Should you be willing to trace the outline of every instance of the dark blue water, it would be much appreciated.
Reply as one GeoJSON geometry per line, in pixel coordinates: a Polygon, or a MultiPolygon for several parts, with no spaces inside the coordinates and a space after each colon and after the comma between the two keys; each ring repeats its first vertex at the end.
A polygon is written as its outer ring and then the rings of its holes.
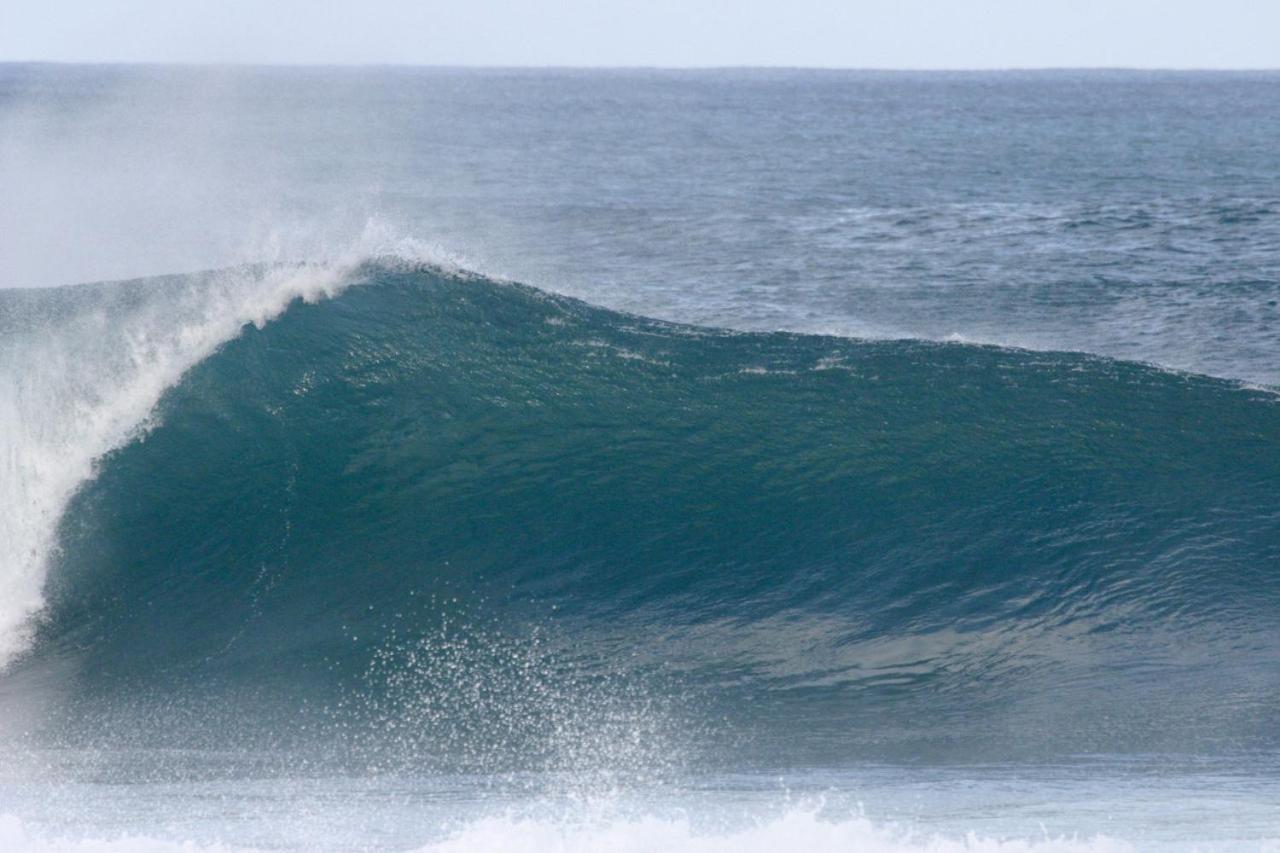
{"type": "Polygon", "coordinates": [[[0,296],[0,681],[0,841],[16,850],[120,836],[291,849],[599,849],[917,848],[929,839],[1081,836],[1065,845],[1257,849],[1280,832],[1269,812],[1280,729],[1280,603],[1273,588],[1280,562],[1280,294],[1279,77],[1265,74],[967,74],[349,71],[0,67],[2,283],[0,296]],[[166,276],[53,289],[47,285],[159,273],[166,276]]]}

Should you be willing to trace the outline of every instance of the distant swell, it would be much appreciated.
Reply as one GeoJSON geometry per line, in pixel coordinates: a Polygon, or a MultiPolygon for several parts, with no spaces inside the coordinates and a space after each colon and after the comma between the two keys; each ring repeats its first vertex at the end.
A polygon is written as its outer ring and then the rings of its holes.
{"type": "MultiPolygon", "coordinates": [[[[45,442],[42,452],[71,466],[47,489],[66,497],[33,653],[10,677],[72,659],[78,697],[255,690],[328,708],[450,619],[478,621],[510,641],[535,629],[581,686],[621,677],[659,678],[673,697],[714,696],[714,716],[758,746],[812,747],[815,756],[1034,751],[1073,752],[1278,745],[1274,686],[1280,673],[1280,407],[1273,395],[1236,384],[1088,356],[949,344],[720,332],[621,315],[524,287],[422,267],[367,264],[346,276],[365,285],[340,292],[331,284],[279,285],[259,310],[200,327],[198,345],[175,344],[162,380],[137,376],[137,406],[104,428],[76,425],[87,446],[45,442]],[[264,325],[290,298],[321,290],[335,298],[293,307],[264,325]],[[160,400],[146,438],[132,425],[154,396],[160,400]],[[98,474],[76,491],[75,478],[102,452],[98,474]]],[[[199,288],[198,282],[148,282],[103,305],[100,323],[137,308],[148,288],[199,288]]],[[[35,608],[34,568],[22,556],[0,579],[35,608]]],[[[432,689],[448,691],[451,669],[431,672],[432,689]]]]}

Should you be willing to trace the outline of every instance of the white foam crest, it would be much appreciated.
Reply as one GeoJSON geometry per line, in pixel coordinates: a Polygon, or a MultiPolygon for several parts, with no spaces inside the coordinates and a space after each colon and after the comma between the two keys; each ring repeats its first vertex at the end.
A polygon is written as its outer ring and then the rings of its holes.
{"type": "Polygon", "coordinates": [[[246,267],[150,284],[144,288],[109,286],[46,292],[40,297],[58,305],[37,322],[19,324],[0,343],[0,539],[0,669],[11,662],[29,645],[33,615],[42,610],[44,581],[55,549],[58,522],[73,495],[93,474],[97,460],[145,433],[159,398],[189,370],[250,324],[260,327],[283,312],[293,300],[315,301],[338,293],[364,257],[392,254],[417,261],[441,262],[433,248],[411,240],[393,239],[389,231],[371,223],[349,251],[325,263],[246,267]]]}

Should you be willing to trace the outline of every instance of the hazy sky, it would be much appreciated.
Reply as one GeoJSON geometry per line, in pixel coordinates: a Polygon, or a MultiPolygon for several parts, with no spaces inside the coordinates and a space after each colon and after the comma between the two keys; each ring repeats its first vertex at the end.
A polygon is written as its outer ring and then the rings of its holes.
{"type": "Polygon", "coordinates": [[[1280,0],[553,0],[41,0],[0,0],[0,60],[516,65],[661,66],[772,65],[872,68],[1125,67],[1280,68],[1280,0]]]}

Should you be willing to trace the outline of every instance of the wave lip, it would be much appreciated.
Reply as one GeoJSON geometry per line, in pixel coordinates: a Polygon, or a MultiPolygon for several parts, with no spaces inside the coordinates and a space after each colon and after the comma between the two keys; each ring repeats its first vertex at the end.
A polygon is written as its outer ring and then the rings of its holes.
{"type": "Polygon", "coordinates": [[[249,267],[168,280],[66,288],[55,291],[10,291],[0,300],[0,325],[9,329],[0,348],[0,507],[0,631],[0,668],[30,645],[31,619],[44,606],[43,584],[56,550],[56,531],[65,507],[77,490],[94,475],[96,463],[106,454],[144,435],[157,402],[185,373],[250,324],[261,328],[296,299],[312,301],[338,292],[355,267],[351,264],[249,267]]]}

